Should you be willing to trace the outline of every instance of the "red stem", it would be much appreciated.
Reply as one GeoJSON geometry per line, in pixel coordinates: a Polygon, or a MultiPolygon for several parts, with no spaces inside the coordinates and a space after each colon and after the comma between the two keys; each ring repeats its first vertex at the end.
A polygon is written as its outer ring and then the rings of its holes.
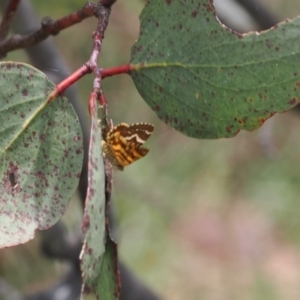
{"type": "MultiPolygon", "coordinates": [[[[93,71],[89,63],[82,66],[68,77],[56,85],[55,91],[49,99],[49,101],[61,94],[70,86],[81,78],[87,74],[92,73],[93,71]]],[[[94,93],[99,94],[100,85],[100,78],[108,77],[120,74],[126,74],[135,68],[132,65],[128,64],[127,65],[119,66],[110,68],[102,69],[100,73],[95,76],[94,86],[93,87],[94,93]]],[[[104,105],[108,103],[107,102],[105,97],[102,93],[101,97],[97,96],[100,102],[100,105],[104,105]]],[[[95,68],[94,72],[98,73],[99,69],[95,68]]]]}
{"type": "Polygon", "coordinates": [[[60,95],[70,86],[81,78],[87,74],[92,72],[90,68],[86,65],[83,65],[83,66],[73,73],[68,77],[56,85],[56,89],[53,91],[48,100],[48,102],[52,101],[55,98],[59,95],[60,95]]]}
{"type": "Polygon", "coordinates": [[[109,68],[103,69],[101,71],[102,78],[104,78],[120,74],[128,73],[132,70],[134,69],[132,65],[128,64],[126,64],[126,65],[109,68]]]}

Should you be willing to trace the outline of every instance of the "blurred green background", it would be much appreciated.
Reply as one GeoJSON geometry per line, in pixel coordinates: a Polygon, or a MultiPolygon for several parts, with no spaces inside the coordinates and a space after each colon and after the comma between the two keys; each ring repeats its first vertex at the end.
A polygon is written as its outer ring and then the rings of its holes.
{"type": "MultiPolygon", "coordinates": [[[[160,121],[139,96],[130,77],[126,75],[106,79],[103,83],[103,90],[109,102],[109,114],[115,123],[152,122],[155,126],[155,131],[148,143],[150,151],[146,157],[126,168],[124,172],[115,172],[113,196],[113,201],[119,225],[119,257],[151,288],[165,299],[173,300],[186,299],[192,300],[273,299],[300,299],[300,170],[299,112],[290,112],[273,117],[259,130],[252,132],[241,132],[233,139],[199,140],[189,138],[173,130],[160,121]]],[[[39,242],[35,240],[23,246],[1,251],[0,269],[12,283],[25,291],[33,291],[44,287],[54,282],[63,269],[62,265],[36,257],[39,242]]],[[[128,63],[130,48],[138,36],[139,26],[138,16],[143,6],[143,0],[119,1],[114,5],[102,49],[100,62],[101,68],[128,63]]],[[[92,42],[91,36],[97,20],[91,18],[61,33],[53,39],[65,58],[72,72],[84,63],[90,55],[92,42]]],[[[49,6],[49,1],[31,0],[40,17],[50,16],[55,20],[81,7],[85,2],[78,0],[53,1],[54,5],[49,6]]],[[[300,2],[296,0],[264,0],[265,5],[281,19],[291,18],[300,13],[300,2]]],[[[70,228],[80,222],[80,207],[74,198],[64,219],[70,228]]],[[[81,100],[87,102],[93,78],[90,74],[78,83],[81,100]]],[[[8,59],[27,60],[21,50],[8,55],[8,59]]]]}

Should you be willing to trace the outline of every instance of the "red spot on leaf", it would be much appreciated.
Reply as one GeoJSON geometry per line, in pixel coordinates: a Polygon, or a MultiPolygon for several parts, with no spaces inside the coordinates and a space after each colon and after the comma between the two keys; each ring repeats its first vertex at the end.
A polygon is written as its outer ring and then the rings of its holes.
{"type": "Polygon", "coordinates": [[[297,100],[296,102],[296,98],[293,98],[289,100],[288,103],[288,104],[292,105],[292,106],[296,104],[297,100]]]}
{"type": "Polygon", "coordinates": [[[191,16],[195,18],[198,14],[200,12],[196,10],[194,10],[191,15],[191,16]]]}
{"type": "Polygon", "coordinates": [[[232,128],[235,126],[231,125],[229,126],[227,126],[226,129],[227,132],[230,133],[232,132],[232,128]]]}
{"type": "Polygon", "coordinates": [[[215,12],[213,4],[213,0],[209,0],[211,1],[205,5],[206,7],[207,12],[211,12],[214,13],[215,12]]]}
{"type": "Polygon", "coordinates": [[[28,94],[28,90],[27,89],[23,89],[22,91],[22,95],[25,96],[29,95],[28,94]]]}

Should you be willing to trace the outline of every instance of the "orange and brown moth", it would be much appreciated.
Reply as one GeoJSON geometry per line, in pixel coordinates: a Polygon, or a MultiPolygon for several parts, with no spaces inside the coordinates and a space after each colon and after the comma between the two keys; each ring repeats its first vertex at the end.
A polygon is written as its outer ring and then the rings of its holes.
{"type": "Polygon", "coordinates": [[[126,166],[143,157],[149,152],[149,148],[143,147],[143,145],[151,135],[155,127],[151,124],[143,123],[138,123],[129,125],[125,123],[121,123],[107,131],[102,142],[102,146],[104,157],[108,159],[111,164],[121,170],[126,166]]]}

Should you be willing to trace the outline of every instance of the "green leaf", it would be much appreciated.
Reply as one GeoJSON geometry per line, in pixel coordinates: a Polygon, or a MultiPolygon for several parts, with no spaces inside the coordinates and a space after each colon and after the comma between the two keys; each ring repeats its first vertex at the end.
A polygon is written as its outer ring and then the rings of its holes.
{"type": "MultiPolygon", "coordinates": [[[[81,267],[83,275],[83,290],[86,295],[94,291],[99,296],[98,290],[102,288],[100,280],[103,260],[103,256],[105,249],[105,183],[104,166],[102,154],[100,130],[97,123],[97,110],[95,109],[92,119],[91,127],[88,162],[88,187],[82,224],[82,228],[84,235],[84,242],[81,255],[81,267]]],[[[96,102],[93,107],[97,107],[96,102]]]]}
{"type": "Polygon", "coordinates": [[[99,297],[99,299],[112,300],[118,300],[120,293],[120,286],[121,286],[118,266],[117,247],[116,243],[107,235],[106,244],[101,271],[101,275],[99,279],[99,282],[97,290],[97,294],[99,297]]]}
{"type": "Polygon", "coordinates": [[[50,93],[55,89],[55,85],[41,72],[25,64],[10,62],[1,62],[0,67],[0,124],[1,173],[2,181],[0,195],[0,247],[6,247],[23,243],[33,238],[35,229],[47,229],[56,223],[66,211],[69,199],[74,193],[78,183],[82,165],[83,154],[81,129],[73,107],[65,97],[59,97],[48,103],[50,93]]]}
{"type": "Polygon", "coordinates": [[[185,134],[196,138],[214,138],[235,136],[240,129],[253,130],[262,125],[264,121],[276,113],[288,110],[295,106],[299,101],[300,91],[300,74],[297,62],[300,61],[300,18],[290,21],[286,21],[270,30],[260,33],[238,34],[221,25],[215,17],[215,11],[211,0],[186,0],[171,1],[149,0],[141,15],[141,29],[139,39],[132,49],[131,56],[132,67],[137,69],[132,71],[131,75],[140,94],[161,120],[185,134]]]}

